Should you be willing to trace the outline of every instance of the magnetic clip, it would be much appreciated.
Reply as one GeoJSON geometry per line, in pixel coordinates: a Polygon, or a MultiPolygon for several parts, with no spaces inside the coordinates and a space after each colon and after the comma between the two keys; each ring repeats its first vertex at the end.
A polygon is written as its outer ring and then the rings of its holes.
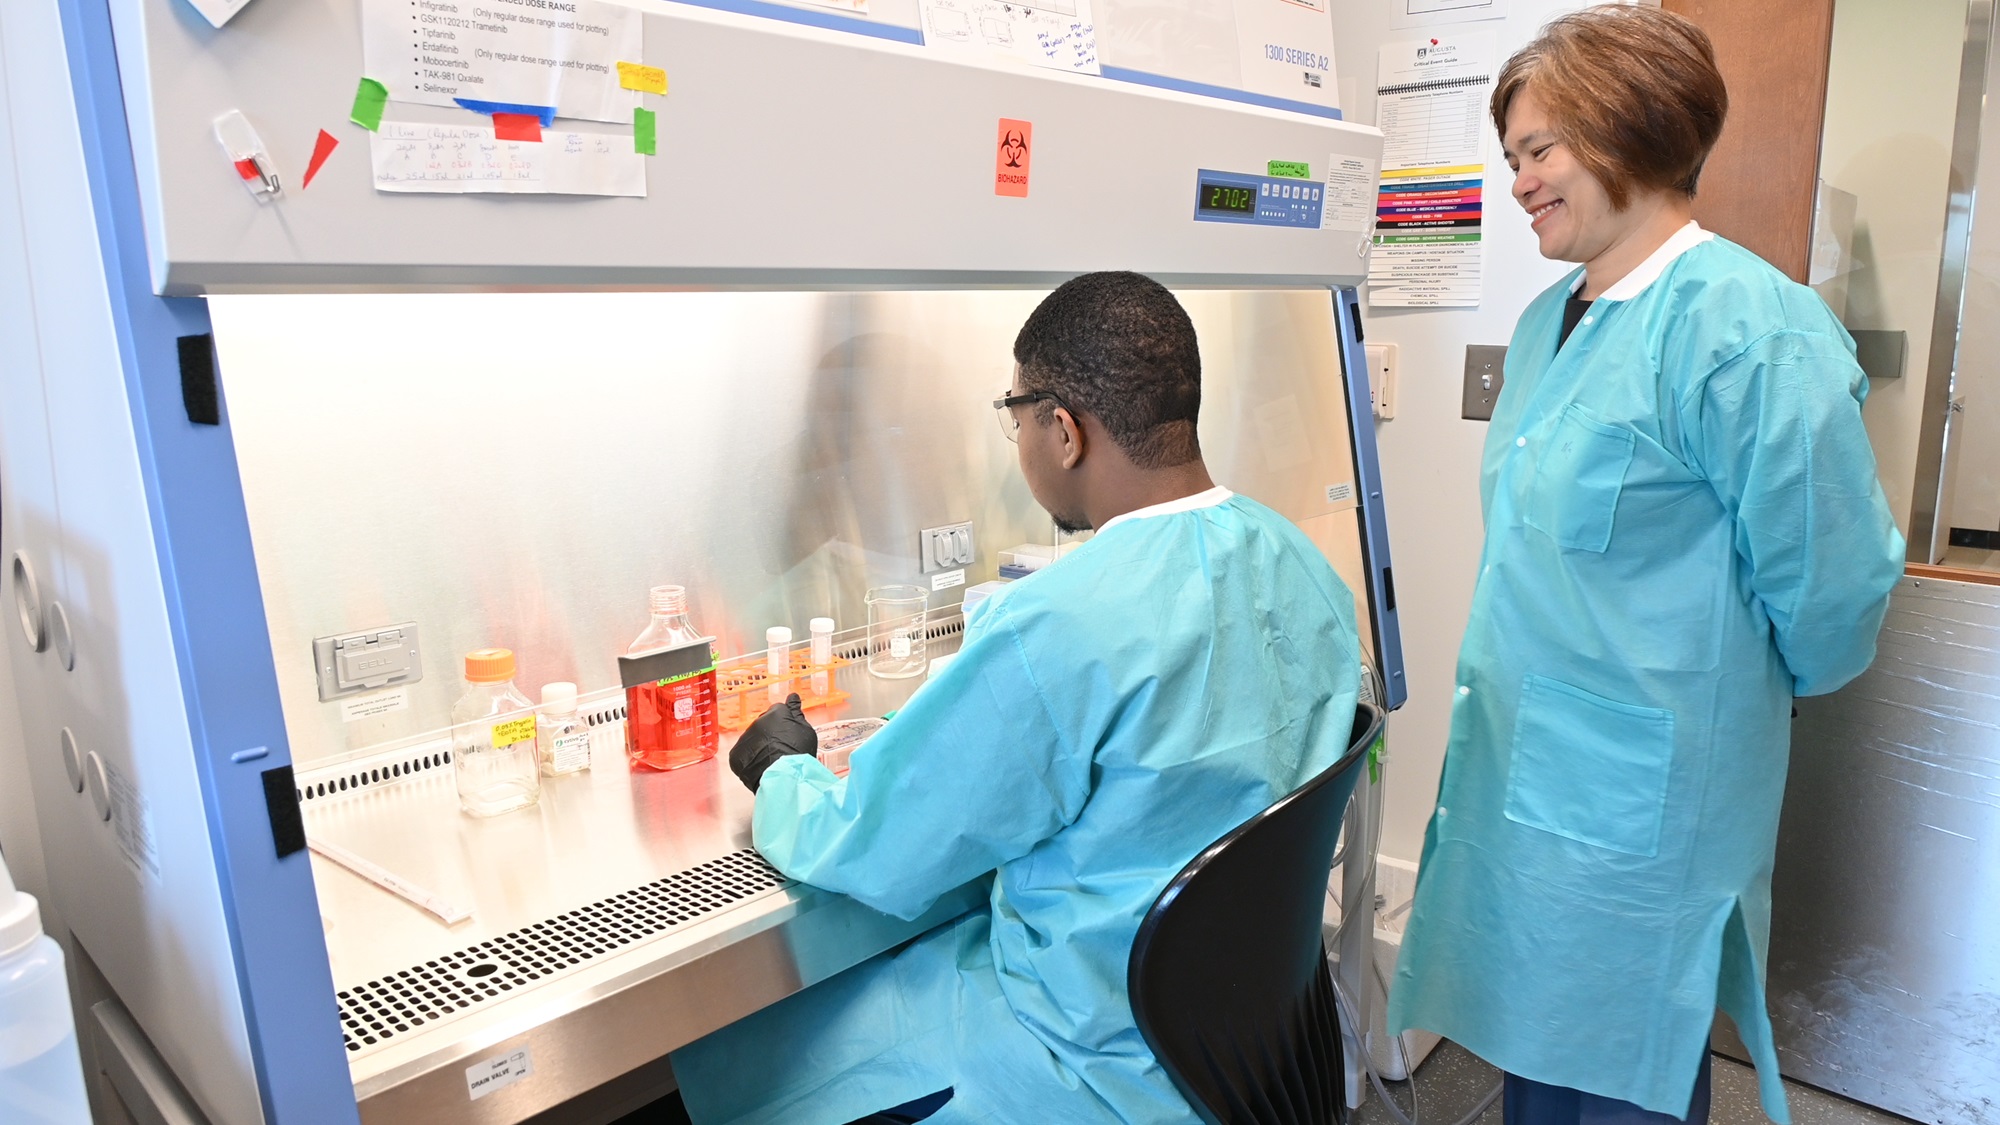
{"type": "Polygon", "coordinates": [[[261,201],[273,199],[283,192],[274,162],[257,133],[240,111],[232,109],[214,120],[215,134],[239,177],[253,196],[261,201]]]}

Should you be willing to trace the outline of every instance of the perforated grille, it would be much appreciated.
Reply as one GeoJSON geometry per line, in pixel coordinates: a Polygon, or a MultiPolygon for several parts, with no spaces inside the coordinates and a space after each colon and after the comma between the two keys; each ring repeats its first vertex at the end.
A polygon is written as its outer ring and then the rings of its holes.
{"type": "Polygon", "coordinates": [[[329,776],[306,784],[295,790],[296,798],[302,802],[330,796],[402,779],[424,771],[450,764],[452,756],[448,750],[437,749],[427,753],[412,752],[393,761],[329,776]]]}
{"type": "Polygon", "coordinates": [[[614,896],[337,993],[348,1052],[357,1052],[507,995],[530,984],[572,971],[591,961],[789,882],[752,850],[744,849],[614,896]]]}

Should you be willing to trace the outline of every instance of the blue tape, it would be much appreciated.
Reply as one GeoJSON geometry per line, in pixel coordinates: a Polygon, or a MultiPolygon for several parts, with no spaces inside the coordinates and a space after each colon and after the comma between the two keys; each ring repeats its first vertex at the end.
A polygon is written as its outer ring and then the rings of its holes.
{"type": "Polygon", "coordinates": [[[543,128],[551,128],[556,114],[555,107],[484,101],[462,98],[453,98],[454,102],[464,108],[480,114],[489,115],[501,113],[538,117],[543,128]]]}
{"type": "Polygon", "coordinates": [[[824,29],[848,32],[872,37],[918,45],[923,43],[922,33],[918,29],[880,23],[825,10],[801,8],[758,0],[679,0],[690,5],[739,14],[769,18],[824,29]]]}
{"type": "Polygon", "coordinates": [[[1145,86],[1201,95],[1224,100],[1299,113],[1334,120],[1344,120],[1341,110],[1316,104],[1169,77],[1121,67],[1103,66],[1100,73],[1103,77],[1145,86]]]}

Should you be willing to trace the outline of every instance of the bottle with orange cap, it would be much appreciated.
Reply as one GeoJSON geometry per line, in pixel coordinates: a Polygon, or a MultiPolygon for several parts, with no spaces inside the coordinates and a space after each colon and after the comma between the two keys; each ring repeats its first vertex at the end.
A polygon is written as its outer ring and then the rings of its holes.
{"type": "Polygon", "coordinates": [[[457,786],[462,811],[475,816],[491,816],[534,805],[539,800],[540,782],[537,760],[537,720],[533,704],[514,685],[516,658],[509,648],[485,648],[468,653],[463,661],[468,688],[452,709],[452,745],[457,786]]]}

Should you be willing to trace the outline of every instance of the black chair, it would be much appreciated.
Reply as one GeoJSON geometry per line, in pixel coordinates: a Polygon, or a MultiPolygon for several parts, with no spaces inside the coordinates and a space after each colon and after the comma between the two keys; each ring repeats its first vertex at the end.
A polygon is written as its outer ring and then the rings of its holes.
{"type": "Polygon", "coordinates": [[[1347,1119],[1341,1040],[1335,998],[1321,938],[1321,921],[1328,877],[1347,805],[1384,720],[1380,710],[1364,703],[1357,708],[1349,750],[1337,763],[1199,853],[1165,888],[1138,929],[1128,967],[1128,991],[1138,1029],[1175,1085],[1207,1125],[1344,1125],[1347,1119]]]}

